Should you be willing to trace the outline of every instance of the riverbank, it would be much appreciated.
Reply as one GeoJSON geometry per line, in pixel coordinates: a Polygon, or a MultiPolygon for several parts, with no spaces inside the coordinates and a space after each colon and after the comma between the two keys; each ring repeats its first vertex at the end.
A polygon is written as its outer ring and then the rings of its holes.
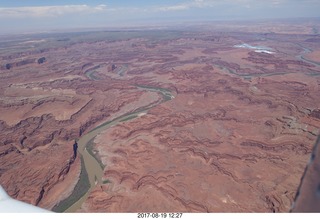
{"type": "Polygon", "coordinates": [[[154,104],[145,106],[138,109],[130,113],[126,113],[110,121],[105,122],[101,124],[94,128],[86,134],[81,137],[78,141],[78,153],[81,154],[81,175],[76,187],[71,195],[66,199],[61,202],[55,207],[54,207],[53,211],[58,212],[74,212],[81,207],[83,202],[85,201],[89,194],[91,189],[98,184],[104,184],[109,182],[102,182],[103,171],[105,166],[100,159],[94,152],[94,138],[106,129],[119,123],[128,121],[136,118],[140,116],[145,114],[148,110],[160,104],[169,100],[173,99],[174,97],[170,90],[162,88],[147,86],[139,85],[137,88],[153,92],[157,92],[161,94],[163,100],[154,104]]]}
{"type": "Polygon", "coordinates": [[[69,207],[73,205],[73,203],[80,199],[86,192],[90,187],[90,185],[87,172],[85,168],[84,167],[84,161],[82,157],[81,158],[81,171],[78,183],[76,185],[71,195],[67,198],[62,201],[57,205],[52,208],[52,211],[57,212],[62,212],[66,211],[69,207]]]}

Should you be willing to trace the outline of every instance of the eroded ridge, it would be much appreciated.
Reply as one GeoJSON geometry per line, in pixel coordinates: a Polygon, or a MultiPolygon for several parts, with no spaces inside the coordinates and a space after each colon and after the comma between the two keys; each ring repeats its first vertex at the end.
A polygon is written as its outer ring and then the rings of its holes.
{"type": "Polygon", "coordinates": [[[8,44],[1,50],[0,97],[0,183],[12,197],[49,209],[71,195],[84,169],[89,173],[90,169],[80,163],[81,155],[74,158],[72,144],[91,133],[90,143],[81,148],[98,160],[99,168],[103,168],[102,178],[94,180],[87,196],[77,211],[88,212],[261,212],[287,212],[292,204],[302,173],[312,151],[312,147],[319,132],[320,92],[320,68],[316,55],[320,48],[315,36],[300,34],[221,32],[200,29],[194,30],[165,31],[153,30],[149,32],[140,31],[63,34],[37,42],[32,47],[19,49],[8,44]],[[234,47],[244,43],[251,47],[234,47]]]}

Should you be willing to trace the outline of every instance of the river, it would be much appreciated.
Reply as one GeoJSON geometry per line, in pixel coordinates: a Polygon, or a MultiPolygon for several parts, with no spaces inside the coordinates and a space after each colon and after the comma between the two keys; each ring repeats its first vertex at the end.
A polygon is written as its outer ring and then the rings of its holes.
{"type": "Polygon", "coordinates": [[[61,202],[55,207],[56,211],[73,212],[76,212],[87,198],[93,188],[98,184],[103,184],[102,180],[104,169],[100,161],[95,158],[93,154],[94,154],[90,146],[92,143],[93,139],[103,131],[122,122],[138,117],[143,113],[147,113],[148,110],[166,101],[173,99],[174,97],[171,92],[171,91],[163,88],[155,87],[140,85],[136,85],[137,89],[146,90],[153,92],[159,92],[162,96],[162,100],[152,105],[147,107],[143,107],[131,113],[127,113],[112,120],[104,123],[94,128],[86,134],[80,137],[78,141],[78,154],[80,154],[83,160],[82,165],[82,172],[83,176],[80,176],[79,184],[89,182],[89,185],[85,194],[78,198],[77,192],[73,192],[68,198],[61,202]],[[64,206],[70,206],[65,211],[64,211],[64,206]],[[86,181],[81,183],[81,180],[86,181]],[[63,210],[56,210],[58,209],[63,209],[63,210]]]}
{"type": "MultiPolygon", "coordinates": [[[[89,153],[89,146],[92,140],[103,131],[121,122],[136,118],[140,113],[146,113],[150,109],[166,101],[168,101],[174,98],[170,90],[162,88],[143,85],[136,85],[137,89],[147,90],[153,92],[157,92],[163,95],[162,96],[163,100],[151,106],[141,108],[134,112],[125,114],[113,120],[104,123],[96,127],[86,134],[80,137],[78,141],[78,153],[82,156],[83,162],[82,171],[85,171],[87,174],[87,179],[89,182],[89,187],[85,194],[79,199],[72,203],[72,205],[64,212],[74,212],[81,207],[83,203],[87,198],[92,188],[98,184],[103,184],[102,179],[104,170],[101,164],[93,155],[93,152],[89,153]]],[[[215,65],[230,74],[234,74],[240,77],[244,77],[267,76],[283,74],[288,74],[286,73],[274,73],[260,74],[256,75],[254,74],[240,75],[235,72],[234,71],[223,66],[215,65]]],[[[304,58],[305,57],[302,56],[312,51],[310,49],[300,46],[305,50],[300,55],[296,56],[297,59],[319,66],[320,64],[304,58]]],[[[99,80],[99,78],[93,77],[94,70],[95,70],[101,66],[98,66],[85,73],[87,77],[92,80],[99,80]]],[[[70,195],[73,196],[74,194],[70,195]]],[[[70,205],[70,203],[67,204],[70,205]]]]}
{"type": "MultiPolygon", "coordinates": [[[[239,74],[235,71],[224,66],[223,66],[215,64],[213,65],[219,68],[225,72],[229,74],[233,74],[243,78],[246,79],[251,79],[251,77],[266,77],[270,76],[279,75],[292,74],[292,72],[283,72],[265,73],[259,74],[245,73],[239,74]]],[[[320,67],[320,63],[307,59],[303,56],[305,55],[311,52],[312,52],[312,50],[301,45],[297,43],[294,43],[294,45],[297,45],[303,49],[303,50],[299,55],[295,56],[297,58],[296,59],[300,60],[309,64],[315,65],[318,67],[320,67]]],[[[267,47],[254,47],[247,44],[242,44],[240,45],[235,45],[236,48],[246,48],[253,49],[257,48],[262,49],[262,48],[267,49],[271,49],[267,47]]],[[[320,74],[320,73],[314,72],[316,73],[311,73],[308,75],[315,76],[319,76],[320,74]]]]}

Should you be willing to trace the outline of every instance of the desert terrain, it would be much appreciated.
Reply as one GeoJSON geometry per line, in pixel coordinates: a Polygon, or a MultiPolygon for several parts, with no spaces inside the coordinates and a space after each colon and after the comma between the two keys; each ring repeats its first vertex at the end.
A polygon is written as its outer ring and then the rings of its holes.
{"type": "Polygon", "coordinates": [[[293,204],[302,174],[308,162],[320,129],[320,36],[317,31],[320,27],[319,21],[305,23],[301,22],[291,26],[280,22],[243,26],[243,24],[224,25],[210,24],[195,27],[119,30],[89,31],[70,33],[42,33],[0,37],[0,183],[8,193],[13,198],[57,212],[289,212],[293,204]],[[79,150],[74,155],[73,146],[76,140],[79,150]]]}

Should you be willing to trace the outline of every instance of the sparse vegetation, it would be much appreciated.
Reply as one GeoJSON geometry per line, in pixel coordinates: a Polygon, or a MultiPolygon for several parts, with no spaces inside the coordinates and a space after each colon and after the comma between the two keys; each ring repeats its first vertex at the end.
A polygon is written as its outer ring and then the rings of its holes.
{"type": "Polygon", "coordinates": [[[138,116],[136,115],[130,115],[132,116],[128,116],[128,117],[121,120],[120,121],[120,122],[124,122],[135,118],[138,116]]]}
{"type": "Polygon", "coordinates": [[[112,183],[111,182],[108,178],[107,180],[103,180],[102,184],[103,183],[104,184],[112,183]]]}

